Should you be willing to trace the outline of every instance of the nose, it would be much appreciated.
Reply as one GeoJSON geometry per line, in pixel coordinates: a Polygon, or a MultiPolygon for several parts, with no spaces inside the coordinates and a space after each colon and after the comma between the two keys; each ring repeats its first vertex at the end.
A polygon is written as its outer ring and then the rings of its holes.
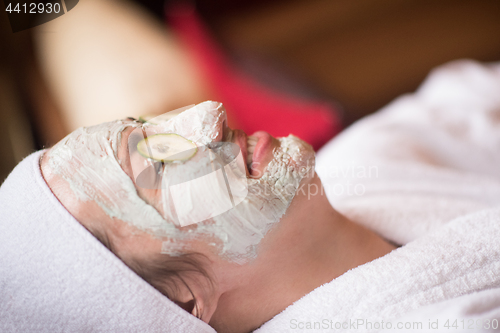
{"type": "Polygon", "coordinates": [[[211,102],[212,105],[208,105],[206,109],[207,114],[205,118],[207,122],[207,126],[210,133],[211,142],[219,142],[223,141],[224,136],[228,129],[227,122],[227,114],[225,109],[221,103],[211,102]]]}

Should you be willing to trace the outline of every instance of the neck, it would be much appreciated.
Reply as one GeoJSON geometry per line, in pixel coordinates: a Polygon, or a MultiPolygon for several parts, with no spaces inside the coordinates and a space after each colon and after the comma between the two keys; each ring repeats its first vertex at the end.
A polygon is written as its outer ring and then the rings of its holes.
{"type": "MultiPolygon", "coordinates": [[[[316,288],[335,279],[349,270],[389,253],[394,247],[373,232],[349,220],[334,209],[330,204],[322,190],[317,195],[313,196],[299,192],[291,205],[287,214],[276,228],[270,232],[259,246],[259,257],[240,272],[238,287],[222,296],[219,301],[218,312],[223,313],[225,308],[230,313],[224,321],[228,332],[246,332],[258,327],[291,304],[316,288]]],[[[310,184],[321,189],[321,183],[317,175],[310,184]]],[[[218,327],[219,332],[227,331],[218,327]]],[[[219,321],[215,315],[215,323],[219,321]]]]}

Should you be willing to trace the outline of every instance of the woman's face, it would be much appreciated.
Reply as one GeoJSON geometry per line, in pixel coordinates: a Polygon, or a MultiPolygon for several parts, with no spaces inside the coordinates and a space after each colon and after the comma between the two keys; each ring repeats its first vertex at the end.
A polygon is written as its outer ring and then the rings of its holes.
{"type": "Polygon", "coordinates": [[[292,136],[277,139],[264,132],[256,132],[250,137],[240,130],[232,130],[227,125],[226,113],[221,103],[214,102],[204,102],[183,112],[167,121],[143,124],[131,120],[111,122],[75,131],[48,152],[51,170],[65,179],[78,199],[97,203],[107,216],[124,221],[131,226],[151,235],[162,242],[161,252],[169,254],[179,254],[192,251],[200,242],[209,247],[211,251],[232,262],[243,263],[257,256],[257,247],[265,235],[284,215],[300,185],[312,179],[314,167],[314,153],[311,147],[304,142],[292,136]],[[150,138],[159,134],[174,134],[175,139],[186,140],[194,149],[188,159],[159,162],[145,156],[138,151],[137,146],[144,138],[150,138]]]}

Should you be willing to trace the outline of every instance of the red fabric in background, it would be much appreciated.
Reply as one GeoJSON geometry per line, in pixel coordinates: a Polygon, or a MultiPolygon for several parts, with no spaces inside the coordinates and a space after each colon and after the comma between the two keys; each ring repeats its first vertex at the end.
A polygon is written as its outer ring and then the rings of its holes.
{"type": "Polygon", "coordinates": [[[213,99],[222,102],[225,106],[231,118],[235,119],[240,128],[250,135],[259,130],[264,130],[276,137],[281,137],[293,134],[311,144],[317,150],[340,131],[341,126],[337,111],[329,103],[305,100],[279,92],[274,91],[260,84],[233,66],[209,34],[193,7],[184,4],[168,7],[166,13],[167,21],[169,25],[185,45],[189,52],[191,52],[209,83],[214,94],[213,99]]]}

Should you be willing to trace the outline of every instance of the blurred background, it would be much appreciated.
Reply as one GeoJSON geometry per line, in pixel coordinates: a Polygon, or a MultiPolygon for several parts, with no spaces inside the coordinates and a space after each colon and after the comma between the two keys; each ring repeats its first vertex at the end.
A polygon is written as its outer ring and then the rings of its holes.
{"type": "Polygon", "coordinates": [[[334,105],[335,115],[343,127],[377,110],[399,95],[414,91],[432,68],[454,59],[467,58],[482,61],[500,61],[500,1],[496,0],[260,0],[200,0],[187,2],[155,0],[80,0],[77,6],[59,18],[35,28],[13,33],[5,11],[0,14],[0,148],[0,183],[23,157],[38,149],[49,147],[76,128],[124,117],[160,113],[215,97],[218,78],[204,70],[204,53],[190,46],[185,34],[190,28],[178,28],[186,15],[191,15],[210,39],[208,46],[214,46],[232,68],[271,90],[318,101],[327,101],[334,105]],[[186,4],[173,13],[174,20],[165,20],[165,8],[186,4]]]}

